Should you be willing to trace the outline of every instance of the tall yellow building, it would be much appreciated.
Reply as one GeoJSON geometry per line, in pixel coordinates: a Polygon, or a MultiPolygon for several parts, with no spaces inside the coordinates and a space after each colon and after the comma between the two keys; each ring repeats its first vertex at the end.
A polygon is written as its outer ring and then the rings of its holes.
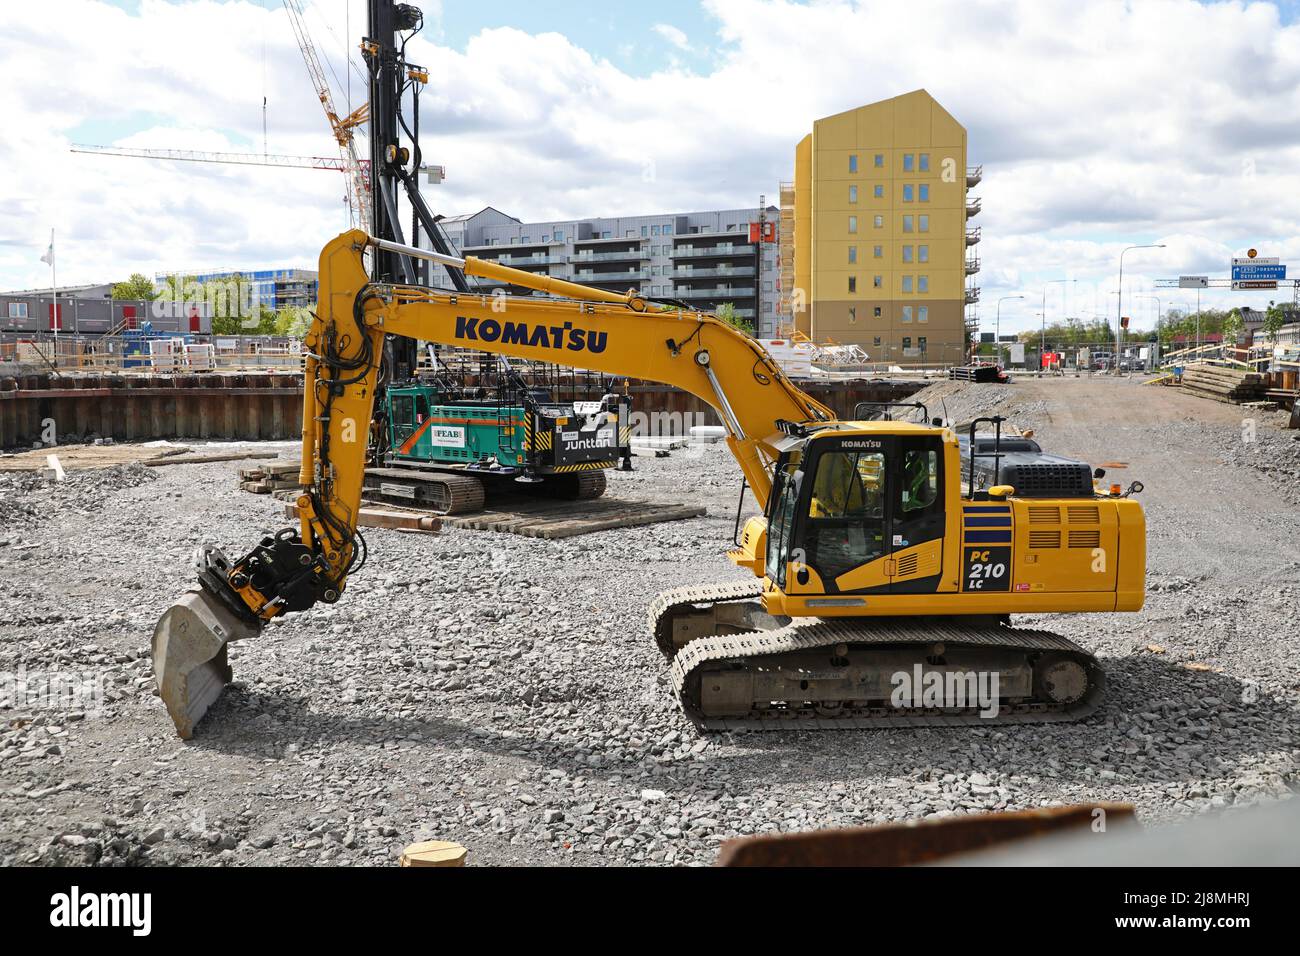
{"type": "Polygon", "coordinates": [[[978,289],[970,279],[980,267],[972,250],[980,235],[967,221],[979,212],[979,200],[966,194],[980,179],[980,169],[968,168],[966,130],[923,89],[814,121],[813,130],[796,148],[794,182],[782,187],[783,215],[792,204],[793,229],[781,230],[783,280],[781,302],[794,326],[818,343],[828,340],[861,346],[873,360],[902,364],[961,362],[966,354],[967,307],[978,301],[978,289]]]}

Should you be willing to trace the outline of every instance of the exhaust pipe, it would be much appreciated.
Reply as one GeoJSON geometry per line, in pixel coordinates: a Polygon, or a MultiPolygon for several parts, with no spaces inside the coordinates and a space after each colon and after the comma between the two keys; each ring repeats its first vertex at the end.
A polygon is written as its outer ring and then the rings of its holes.
{"type": "Polygon", "coordinates": [[[226,581],[231,565],[218,549],[205,547],[195,556],[200,573],[200,587],[188,591],[161,616],[155,628],[152,641],[153,670],[157,689],[181,738],[190,740],[196,726],[233,678],[227,655],[227,646],[230,641],[256,637],[261,631],[261,621],[237,612],[231,603],[221,597],[222,590],[237,600],[226,581]]]}

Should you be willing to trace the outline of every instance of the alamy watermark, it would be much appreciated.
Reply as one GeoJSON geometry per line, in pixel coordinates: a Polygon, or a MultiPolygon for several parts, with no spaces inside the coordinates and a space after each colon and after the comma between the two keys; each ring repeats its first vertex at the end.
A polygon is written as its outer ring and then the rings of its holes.
{"type": "Polygon", "coordinates": [[[0,708],[24,712],[47,710],[63,712],[80,711],[90,716],[98,713],[103,709],[105,701],[105,683],[103,674],[95,671],[54,670],[50,671],[28,670],[24,664],[13,671],[0,671],[0,708]]]}
{"type": "Polygon", "coordinates": [[[955,709],[978,708],[981,718],[994,718],[999,714],[1000,676],[998,671],[927,670],[919,662],[909,671],[897,671],[890,678],[894,688],[890,700],[894,708],[955,709]]]}

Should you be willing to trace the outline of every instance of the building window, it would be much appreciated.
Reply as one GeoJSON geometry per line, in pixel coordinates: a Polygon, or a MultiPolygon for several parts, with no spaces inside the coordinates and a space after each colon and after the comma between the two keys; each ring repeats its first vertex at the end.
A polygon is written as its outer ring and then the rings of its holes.
{"type": "Polygon", "coordinates": [[[879,275],[873,276],[873,288],[882,288],[883,282],[883,277],[879,275]]]}
{"type": "Polygon", "coordinates": [[[918,257],[918,261],[923,263],[928,262],[928,245],[922,245],[917,246],[918,257]]]}
{"type": "Polygon", "coordinates": [[[929,153],[920,153],[918,158],[919,160],[919,167],[920,171],[929,171],[929,153]]]}
{"type": "Polygon", "coordinates": [[[904,154],[903,159],[903,170],[906,172],[911,172],[914,168],[914,154],[904,154]]]}
{"type": "Polygon", "coordinates": [[[928,322],[928,306],[918,306],[918,322],[923,323],[928,322]]]}
{"type": "Polygon", "coordinates": [[[856,293],[856,276],[848,276],[848,293],[856,293]]]}
{"type": "Polygon", "coordinates": [[[651,235],[656,236],[660,235],[661,231],[661,227],[658,225],[653,225],[651,228],[651,235]]]}
{"type": "Polygon", "coordinates": [[[565,235],[563,231],[556,231],[553,237],[554,241],[558,243],[565,241],[565,235]]]}
{"type": "Polygon", "coordinates": [[[848,217],[848,232],[854,235],[857,231],[857,217],[852,215],[848,217]]]}
{"type": "Polygon", "coordinates": [[[663,225],[662,235],[668,236],[673,234],[673,227],[671,224],[663,225]]]}
{"type": "Polygon", "coordinates": [[[882,258],[883,254],[883,246],[879,245],[875,245],[873,248],[873,252],[874,258],[882,258]]]}
{"type": "Polygon", "coordinates": [[[907,323],[911,323],[912,319],[912,306],[902,306],[902,322],[907,323]]]}
{"type": "Polygon", "coordinates": [[[929,232],[929,219],[928,215],[919,215],[919,232],[929,232]]]}
{"type": "Polygon", "coordinates": [[[625,231],[625,238],[635,238],[635,230],[630,229],[625,231]]]}
{"type": "Polygon", "coordinates": [[[874,154],[874,166],[881,169],[884,165],[884,154],[874,154]]]}
{"type": "Polygon", "coordinates": [[[8,305],[8,318],[28,318],[28,303],[24,302],[10,302],[8,305]]]}
{"type": "Polygon", "coordinates": [[[909,215],[905,215],[903,218],[903,232],[908,233],[913,232],[913,216],[909,215]]]}
{"type": "Polygon", "coordinates": [[[902,249],[902,261],[905,263],[911,263],[913,260],[913,247],[910,245],[905,245],[901,247],[902,249]]]}
{"type": "Polygon", "coordinates": [[[849,203],[857,203],[858,199],[858,187],[855,185],[849,185],[849,203]]]}
{"type": "Polygon", "coordinates": [[[883,216],[878,215],[874,217],[874,228],[883,228],[883,216]]]}
{"type": "Polygon", "coordinates": [[[651,266],[651,275],[654,276],[660,275],[660,266],[651,266]]]}
{"type": "Polygon", "coordinates": [[[850,323],[856,323],[856,306],[850,306],[848,313],[850,323]]]}
{"type": "Polygon", "coordinates": [[[876,335],[873,339],[873,347],[880,347],[881,343],[881,337],[876,335]]]}
{"type": "Polygon", "coordinates": [[[641,237],[647,237],[649,233],[648,226],[642,225],[640,231],[641,237]]]}
{"type": "Polygon", "coordinates": [[[904,293],[911,293],[913,290],[913,277],[910,275],[904,275],[902,278],[902,286],[901,291],[904,293]]]}
{"type": "Polygon", "coordinates": [[[882,184],[876,184],[873,190],[873,194],[875,198],[883,198],[884,189],[882,184]]]}
{"type": "Polygon", "coordinates": [[[919,336],[917,340],[918,342],[918,348],[920,352],[924,354],[927,349],[927,337],[923,336],[919,336]]]}
{"type": "Polygon", "coordinates": [[[873,310],[873,317],[878,318],[882,317],[882,307],[876,306],[873,310]]]}
{"type": "Polygon", "coordinates": [[[857,262],[857,247],[852,245],[848,246],[848,264],[854,264],[857,262]]]}
{"type": "Polygon", "coordinates": [[[929,184],[921,183],[918,188],[919,190],[919,202],[929,202],[929,184]]]}
{"type": "MultiPolygon", "coordinates": [[[[519,241],[523,244],[529,244],[531,241],[531,237],[527,236],[523,236],[519,241]]],[[[512,244],[514,241],[514,239],[511,239],[512,244]]]]}
{"type": "Polygon", "coordinates": [[[928,275],[920,275],[917,280],[918,288],[918,292],[923,293],[928,293],[928,275]]]}
{"type": "Polygon", "coordinates": [[[850,154],[848,158],[849,173],[856,173],[858,169],[858,158],[856,154],[850,154]]]}
{"type": "Polygon", "coordinates": [[[912,202],[914,199],[914,186],[911,184],[904,184],[903,189],[903,202],[912,202]]]}

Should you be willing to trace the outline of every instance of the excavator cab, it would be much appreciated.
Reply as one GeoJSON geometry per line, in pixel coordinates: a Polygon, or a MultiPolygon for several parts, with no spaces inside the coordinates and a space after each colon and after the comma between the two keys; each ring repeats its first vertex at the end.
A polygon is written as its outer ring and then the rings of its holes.
{"type": "Polygon", "coordinates": [[[775,587],[785,593],[836,595],[918,587],[937,583],[948,511],[945,500],[945,442],[939,429],[910,428],[908,432],[867,435],[828,431],[784,450],[778,460],[768,512],[764,570],[775,587]],[[921,581],[916,572],[927,570],[921,581]]]}

